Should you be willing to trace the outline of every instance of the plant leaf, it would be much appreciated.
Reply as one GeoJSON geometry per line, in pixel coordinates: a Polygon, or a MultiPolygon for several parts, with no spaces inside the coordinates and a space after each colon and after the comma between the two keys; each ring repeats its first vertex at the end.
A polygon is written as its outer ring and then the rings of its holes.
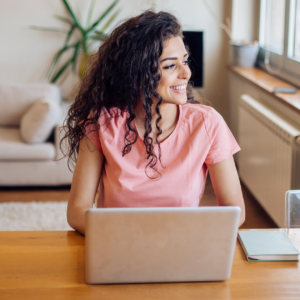
{"type": "Polygon", "coordinates": [[[63,47],[57,54],[53,60],[51,64],[47,73],[46,78],[49,78],[50,76],[50,75],[59,63],[60,57],[63,53],[64,52],[69,49],[75,46],[76,44],[71,45],[67,46],[68,43],[71,36],[73,32],[77,25],[73,24],[69,31],[67,36],[63,47]]]}
{"type": "Polygon", "coordinates": [[[110,18],[101,29],[101,30],[99,31],[104,32],[114,20],[120,12],[121,10],[122,9],[118,9],[110,18]]]}
{"type": "Polygon", "coordinates": [[[73,60],[73,73],[77,72],[76,71],[76,64],[78,51],[81,43],[80,40],[76,45],[74,49],[73,60]]]}
{"type": "Polygon", "coordinates": [[[67,1],[68,0],[62,0],[67,10],[71,16],[74,22],[82,33],[84,33],[84,31],[82,27],[77,20],[77,17],[76,19],[75,15],[69,5],[67,1]]]}
{"type": "Polygon", "coordinates": [[[91,38],[94,37],[100,37],[105,35],[105,33],[101,30],[97,30],[96,32],[96,30],[92,33],[94,34],[90,36],[91,38]]]}
{"type": "Polygon", "coordinates": [[[67,23],[71,25],[75,24],[74,23],[73,21],[67,18],[57,15],[53,15],[53,17],[57,19],[67,23]]]}
{"type": "Polygon", "coordinates": [[[67,34],[68,32],[67,30],[59,28],[45,27],[34,26],[30,26],[30,29],[44,31],[46,31],[59,32],[67,34]]]}
{"type": "Polygon", "coordinates": [[[55,83],[62,74],[66,69],[73,61],[73,57],[67,61],[60,69],[52,78],[50,81],[51,83],[55,83]]]}
{"type": "Polygon", "coordinates": [[[91,36],[90,38],[91,40],[100,41],[104,41],[104,39],[105,35],[101,36],[91,36]]]}
{"type": "Polygon", "coordinates": [[[66,51],[71,48],[73,48],[77,45],[75,44],[71,44],[73,45],[67,45],[62,48],[56,55],[53,60],[51,64],[48,73],[47,71],[47,76],[45,77],[49,78],[51,73],[52,73],[56,66],[59,62],[59,60],[62,54],[66,51]]]}
{"type": "Polygon", "coordinates": [[[89,36],[89,38],[90,40],[103,41],[105,37],[106,36],[104,32],[100,31],[95,31],[93,35],[89,36]]]}
{"type": "Polygon", "coordinates": [[[115,6],[119,1],[120,0],[115,0],[107,9],[93,24],[90,28],[87,29],[88,32],[95,28],[106,16],[115,6]]]}
{"type": "Polygon", "coordinates": [[[77,0],[76,11],[74,11],[74,13],[76,16],[78,24],[83,24],[82,21],[83,20],[80,8],[78,4],[78,2],[77,0]]]}
{"type": "Polygon", "coordinates": [[[76,27],[76,26],[77,25],[73,24],[70,29],[67,36],[65,41],[64,46],[66,46],[69,41],[70,38],[73,32],[76,27]]]}
{"type": "Polygon", "coordinates": [[[90,25],[91,20],[94,7],[95,3],[95,0],[92,0],[91,3],[87,19],[87,27],[91,26],[90,25]]]}

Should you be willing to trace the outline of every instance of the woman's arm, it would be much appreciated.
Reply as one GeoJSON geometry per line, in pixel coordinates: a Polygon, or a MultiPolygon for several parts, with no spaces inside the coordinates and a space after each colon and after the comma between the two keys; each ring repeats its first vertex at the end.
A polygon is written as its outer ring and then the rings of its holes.
{"type": "Polygon", "coordinates": [[[70,226],[81,233],[85,235],[85,214],[86,210],[92,208],[99,183],[104,161],[104,156],[85,135],[80,143],[77,161],[73,177],[69,201],[67,211],[67,219],[70,226]]]}
{"type": "Polygon", "coordinates": [[[214,164],[207,164],[207,165],[212,183],[218,202],[219,206],[239,206],[241,209],[241,215],[239,225],[240,226],[244,223],[245,219],[245,206],[240,183],[235,164],[232,156],[222,161],[214,164]]]}

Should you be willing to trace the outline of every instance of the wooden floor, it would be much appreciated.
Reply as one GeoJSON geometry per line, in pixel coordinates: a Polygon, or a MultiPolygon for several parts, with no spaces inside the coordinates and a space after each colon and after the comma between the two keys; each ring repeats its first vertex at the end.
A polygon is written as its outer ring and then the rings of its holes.
{"type": "MultiPolygon", "coordinates": [[[[0,202],[5,202],[16,201],[20,202],[39,201],[68,201],[69,195],[70,186],[66,186],[64,187],[48,188],[38,187],[34,188],[30,187],[22,188],[0,188],[0,202]]],[[[251,194],[247,188],[242,184],[242,189],[245,202],[246,210],[246,222],[240,227],[246,229],[253,228],[276,228],[276,225],[259,204],[251,194]]],[[[200,206],[218,206],[217,201],[209,178],[208,178],[203,198],[202,198],[200,206]]]]}

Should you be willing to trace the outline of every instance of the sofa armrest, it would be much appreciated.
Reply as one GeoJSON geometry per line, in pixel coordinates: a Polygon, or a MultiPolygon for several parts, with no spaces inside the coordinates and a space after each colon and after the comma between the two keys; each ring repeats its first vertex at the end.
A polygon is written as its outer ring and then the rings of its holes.
{"type": "MultiPolygon", "coordinates": [[[[62,117],[60,122],[55,126],[55,141],[56,155],[56,159],[60,159],[65,156],[64,155],[61,150],[60,147],[60,142],[65,133],[63,129],[63,123],[67,115],[69,107],[71,103],[72,102],[63,101],[61,104],[62,113],[62,117]]],[[[64,151],[67,152],[68,148],[67,141],[65,140],[62,146],[64,151]]]]}
{"type": "MultiPolygon", "coordinates": [[[[60,159],[64,157],[64,155],[61,150],[60,147],[60,142],[64,134],[63,127],[63,121],[62,121],[56,125],[55,128],[55,145],[56,155],[55,159],[60,159]]],[[[67,151],[67,145],[65,140],[62,146],[65,152],[67,151]]]]}

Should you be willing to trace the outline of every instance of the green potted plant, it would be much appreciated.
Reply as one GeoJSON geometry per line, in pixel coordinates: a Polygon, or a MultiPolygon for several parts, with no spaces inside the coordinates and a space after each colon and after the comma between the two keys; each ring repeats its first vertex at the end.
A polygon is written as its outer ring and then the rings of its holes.
{"type": "Polygon", "coordinates": [[[73,73],[76,73],[78,62],[80,59],[79,75],[81,79],[84,77],[84,72],[86,64],[92,52],[92,48],[95,42],[103,41],[105,37],[105,31],[115,19],[119,13],[120,9],[116,10],[113,14],[110,14],[119,1],[120,0],[116,0],[93,22],[91,22],[95,1],[96,0],[92,0],[89,9],[86,25],[85,26],[75,14],[66,0],[61,0],[66,9],[70,17],[64,17],[56,15],[53,17],[68,24],[69,30],[61,29],[63,28],[52,28],[35,26],[31,26],[31,29],[46,31],[50,31],[61,32],[67,35],[62,47],[56,54],[51,64],[47,74],[47,78],[51,83],[55,83],[59,79],[69,66],[72,66],[73,73]],[[63,54],[68,51],[71,52],[70,58],[62,65],[60,64],[60,60],[63,54]],[[103,26],[99,30],[99,24],[106,19],[106,21],[103,26]],[[107,19],[108,15],[112,15],[107,19]]]}

